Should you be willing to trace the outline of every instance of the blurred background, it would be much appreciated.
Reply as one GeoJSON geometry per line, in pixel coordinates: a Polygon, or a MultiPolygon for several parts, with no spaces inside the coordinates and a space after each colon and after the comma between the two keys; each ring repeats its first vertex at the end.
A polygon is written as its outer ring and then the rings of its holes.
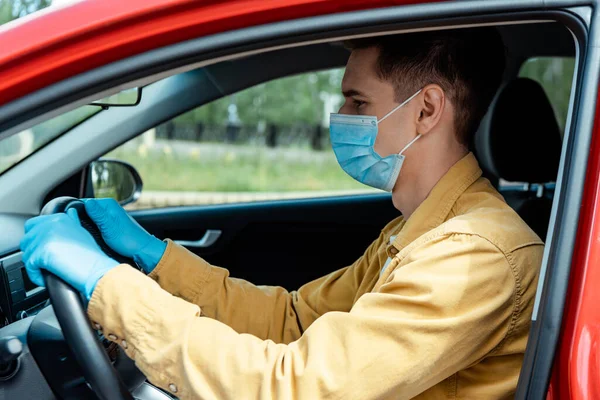
{"type": "MultiPolygon", "coordinates": [[[[127,208],[140,208],[308,197],[371,192],[377,191],[360,184],[346,175],[339,166],[330,147],[328,129],[329,113],[337,111],[343,99],[340,90],[343,68],[293,76],[262,84],[205,105],[157,126],[105,155],[105,157],[128,162],[136,168],[143,180],[144,188],[141,198],[127,208]]],[[[98,112],[98,107],[86,106],[55,118],[0,142],[0,173],[55,137],[57,133],[98,112]]],[[[573,59],[553,58],[538,58],[525,61],[519,75],[534,79],[542,84],[552,103],[561,128],[565,127],[574,63],[573,59]]],[[[0,0],[0,25],[50,6],[60,7],[69,1],[35,0],[0,0]]]]}

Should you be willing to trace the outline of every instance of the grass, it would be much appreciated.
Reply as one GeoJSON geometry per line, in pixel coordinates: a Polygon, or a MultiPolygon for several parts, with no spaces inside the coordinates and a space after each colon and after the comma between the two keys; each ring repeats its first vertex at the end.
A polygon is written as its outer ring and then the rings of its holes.
{"type": "Polygon", "coordinates": [[[135,147],[122,147],[106,155],[132,164],[139,171],[144,183],[144,190],[155,191],[245,192],[277,192],[363,189],[367,188],[346,175],[338,164],[332,151],[317,152],[307,149],[286,149],[282,148],[268,149],[261,147],[229,145],[187,144],[179,142],[177,146],[166,144],[160,147],[156,146],[149,150],[142,145],[135,147]]]}

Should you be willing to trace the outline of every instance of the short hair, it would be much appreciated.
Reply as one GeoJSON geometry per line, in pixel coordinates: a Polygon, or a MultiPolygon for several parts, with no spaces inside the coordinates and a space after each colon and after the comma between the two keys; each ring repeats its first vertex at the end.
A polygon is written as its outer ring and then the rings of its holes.
{"type": "Polygon", "coordinates": [[[442,88],[455,109],[454,121],[457,138],[460,143],[469,146],[477,129],[502,81],[506,61],[506,51],[499,32],[493,27],[467,28],[439,31],[431,31],[354,39],[345,42],[345,46],[351,50],[375,47],[379,49],[377,67],[380,78],[393,83],[397,102],[403,101],[414,92],[429,84],[437,84],[442,88]]]}

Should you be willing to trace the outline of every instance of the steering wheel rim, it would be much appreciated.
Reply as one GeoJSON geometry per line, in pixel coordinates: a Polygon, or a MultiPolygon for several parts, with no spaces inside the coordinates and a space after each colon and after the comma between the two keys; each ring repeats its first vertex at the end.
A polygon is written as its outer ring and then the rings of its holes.
{"type": "MultiPolygon", "coordinates": [[[[73,287],[57,276],[42,269],[42,273],[55,314],[67,343],[83,372],[84,378],[90,387],[101,400],[133,400],[133,397],[114,367],[92,328],[81,296],[73,287]]],[[[68,197],[59,197],[46,204],[40,214],[45,215],[65,212],[72,207],[77,208],[80,216],[83,204],[79,199],[68,197]]],[[[108,247],[96,233],[90,232],[97,242],[102,241],[101,248],[108,247]]],[[[88,230],[88,226],[83,226],[88,230]]]]}

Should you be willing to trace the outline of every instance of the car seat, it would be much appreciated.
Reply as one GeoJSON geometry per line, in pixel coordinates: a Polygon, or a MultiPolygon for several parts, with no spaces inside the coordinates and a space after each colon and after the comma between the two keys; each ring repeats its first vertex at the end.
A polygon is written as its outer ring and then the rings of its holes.
{"type": "Polygon", "coordinates": [[[541,238],[545,240],[548,228],[553,197],[553,189],[559,166],[562,143],[561,133],[552,107],[549,100],[540,84],[528,78],[516,78],[503,86],[496,95],[474,138],[474,152],[486,176],[495,184],[501,179],[505,181],[523,183],[517,190],[500,190],[506,201],[541,238]]]}

